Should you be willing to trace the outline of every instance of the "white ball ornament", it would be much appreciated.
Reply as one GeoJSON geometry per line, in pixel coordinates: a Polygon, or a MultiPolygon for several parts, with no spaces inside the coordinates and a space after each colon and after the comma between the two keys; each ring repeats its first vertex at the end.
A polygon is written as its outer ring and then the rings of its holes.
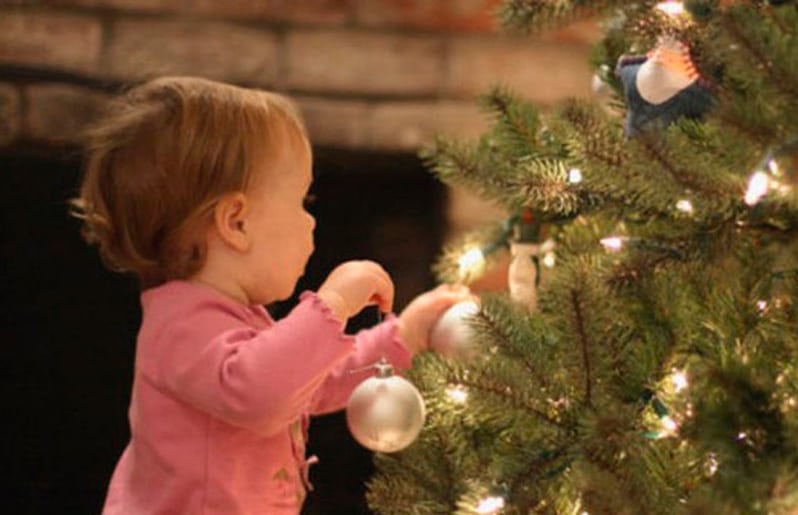
{"type": "Polygon", "coordinates": [[[423,399],[413,384],[401,377],[393,375],[393,368],[384,360],[377,365],[377,374],[358,385],[349,398],[346,410],[347,424],[352,435],[363,446],[374,451],[386,453],[396,452],[410,445],[417,437],[423,426],[425,418],[425,407],[423,399]]]}
{"type": "Polygon", "coordinates": [[[476,301],[467,300],[455,304],[445,312],[432,328],[430,335],[430,349],[439,354],[449,358],[466,361],[476,356],[476,348],[474,342],[474,332],[467,319],[477,314],[480,309],[476,301]]]}

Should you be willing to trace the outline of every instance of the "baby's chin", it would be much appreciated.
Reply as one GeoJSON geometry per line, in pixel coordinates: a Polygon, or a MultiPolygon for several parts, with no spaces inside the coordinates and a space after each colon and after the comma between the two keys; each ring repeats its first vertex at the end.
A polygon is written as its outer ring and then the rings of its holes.
{"type": "Polygon", "coordinates": [[[256,304],[267,305],[276,302],[284,301],[290,298],[295,291],[298,280],[298,277],[291,285],[287,285],[283,288],[279,289],[275,289],[268,292],[254,292],[250,295],[251,303],[256,304]]]}

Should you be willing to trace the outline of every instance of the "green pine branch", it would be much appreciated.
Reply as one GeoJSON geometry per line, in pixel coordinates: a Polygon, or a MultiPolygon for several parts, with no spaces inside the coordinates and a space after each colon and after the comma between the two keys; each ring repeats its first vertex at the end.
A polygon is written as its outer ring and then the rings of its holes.
{"type": "MultiPolygon", "coordinates": [[[[487,499],[506,503],[501,513],[740,513],[789,513],[798,507],[798,294],[798,96],[798,10],[795,5],[772,6],[762,0],[722,4],[713,0],[686,2],[694,14],[691,23],[675,22],[649,2],[507,1],[502,13],[506,27],[535,31],[597,13],[608,15],[607,34],[592,59],[621,101],[619,84],[612,71],[620,54],[644,54],[664,33],[686,42],[714,101],[703,120],[679,120],[658,133],[632,138],[624,134],[622,117],[587,100],[568,100],[544,112],[505,87],[495,86],[480,100],[493,125],[477,142],[441,138],[422,154],[430,169],[444,182],[465,187],[516,214],[529,207],[556,245],[556,266],[543,270],[536,311],[532,313],[502,294],[484,295],[480,313],[470,320],[479,357],[466,363],[430,354],[417,356],[410,375],[428,403],[428,421],[416,444],[396,456],[379,456],[377,474],[370,483],[369,503],[381,513],[433,513],[475,513],[487,499]],[[751,201],[748,194],[753,172],[767,175],[767,191],[751,201]],[[613,235],[625,246],[612,254],[599,241],[613,235]]],[[[435,267],[441,279],[460,280],[457,259],[464,248],[497,248],[507,236],[506,224],[492,223],[448,245],[435,267]]]]}

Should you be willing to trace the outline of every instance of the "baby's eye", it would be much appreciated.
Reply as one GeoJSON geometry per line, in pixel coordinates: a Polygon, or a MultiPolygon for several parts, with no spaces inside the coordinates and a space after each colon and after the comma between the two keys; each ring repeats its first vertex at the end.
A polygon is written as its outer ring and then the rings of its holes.
{"type": "Polygon", "coordinates": [[[316,201],[317,197],[315,194],[307,194],[303,199],[303,207],[307,207],[311,205],[316,201]]]}

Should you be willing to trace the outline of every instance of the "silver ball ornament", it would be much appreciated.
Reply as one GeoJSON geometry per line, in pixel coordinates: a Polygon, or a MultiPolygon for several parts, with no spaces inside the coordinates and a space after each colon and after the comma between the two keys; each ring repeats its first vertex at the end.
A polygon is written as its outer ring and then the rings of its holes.
{"type": "Polygon", "coordinates": [[[364,381],[356,387],[349,398],[346,410],[347,424],[352,435],[362,446],[374,451],[388,453],[399,451],[412,443],[421,431],[425,418],[425,407],[423,399],[413,384],[401,377],[393,375],[393,368],[388,364],[382,361],[377,367],[377,375],[364,381]]]}
{"type": "Polygon", "coordinates": [[[480,308],[476,301],[466,300],[455,304],[448,309],[435,324],[431,330],[429,348],[435,352],[446,357],[466,361],[474,357],[476,353],[476,348],[474,342],[474,332],[467,319],[477,314],[480,308]]]}

